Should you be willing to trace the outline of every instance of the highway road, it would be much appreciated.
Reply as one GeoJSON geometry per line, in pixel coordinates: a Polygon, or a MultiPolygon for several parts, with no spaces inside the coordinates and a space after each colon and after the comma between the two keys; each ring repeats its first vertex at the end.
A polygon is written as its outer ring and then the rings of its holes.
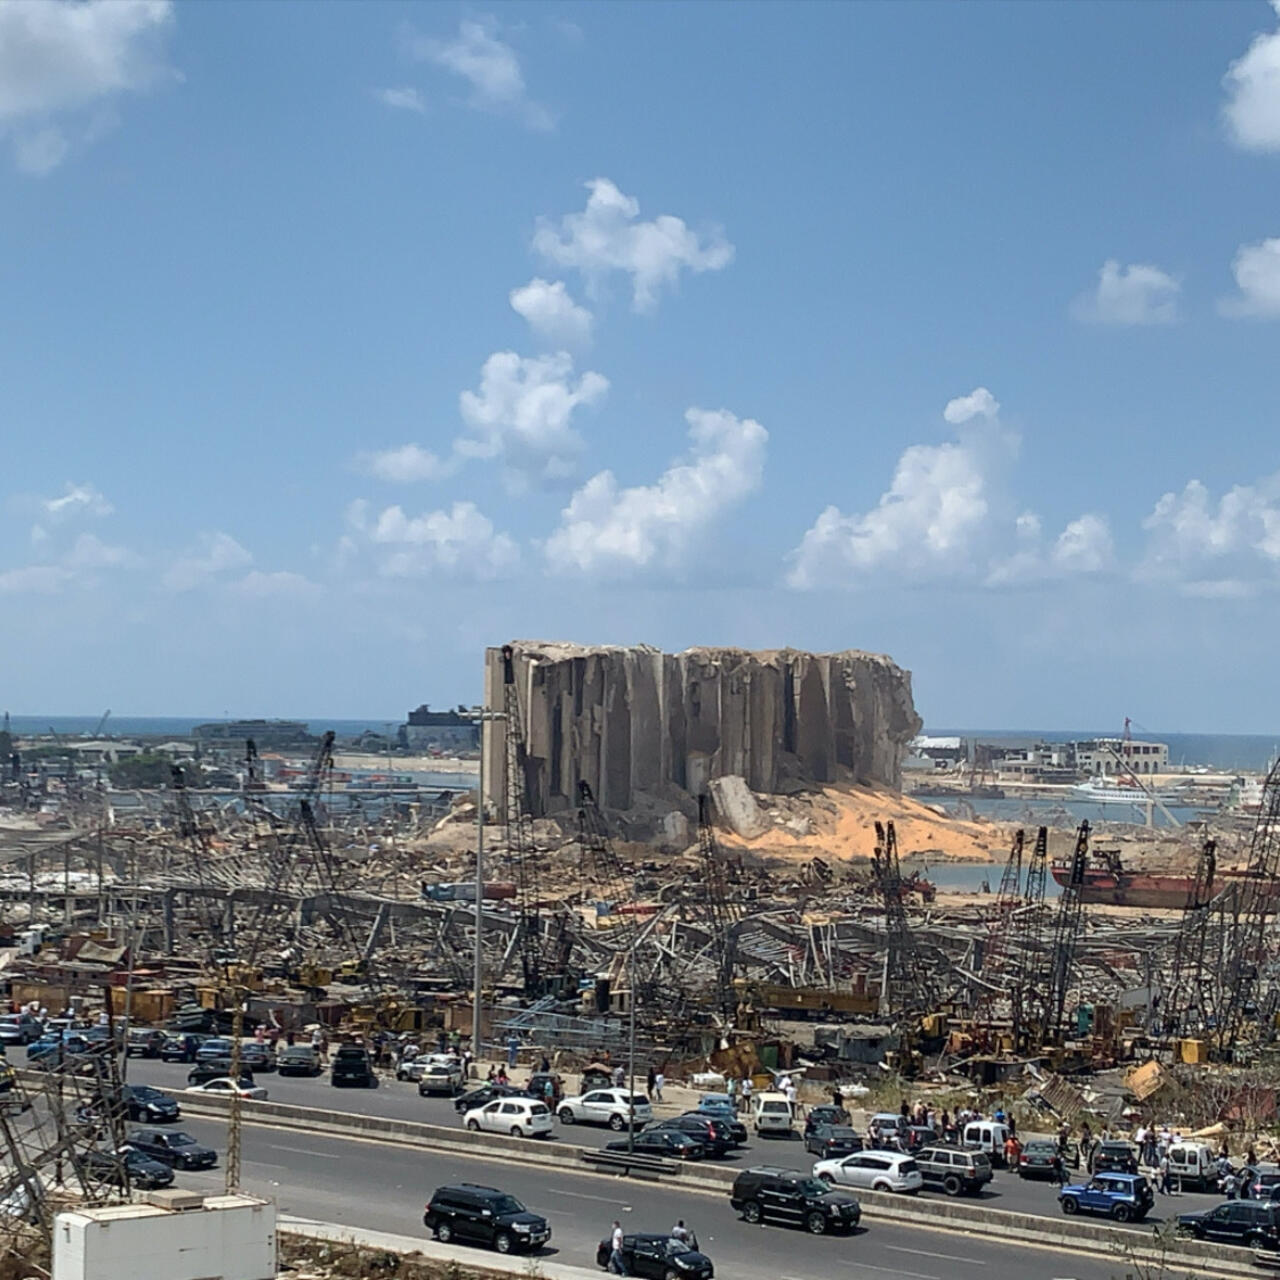
{"type": "MultiPolygon", "coordinates": [[[[333,1089],[326,1075],[316,1078],[281,1077],[271,1072],[259,1074],[256,1082],[266,1087],[271,1101],[343,1112],[375,1115],[458,1128],[462,1125],[450,1098],[419,1098],[415,1085],[384,1078],[378,1089],[333,1089]]],[[[1055,1188],[1043,1181],[1025,1180],[1005,1171],[997,1171],[995,1179],[973,1203],[986,1207],[1060,1218],[1055,1188]]],[[[797,1135],[789,1139],[752,1139],[746,1146],[719,1163],[747,1165],[765,1163],[809,1171],[814,1162],[797,1135]]],[[[132,1058],[128,1064],[129,1080],[165,1089],[181,1099],[190,1066],[132,1058]]],[[[552,1141],[597,1148],[621,1136],[603,1127],[581,1125],[565,1126],[558,1123],[552,1141]]],[[[1174,1198],[1157,1198],[1157,1212],[1147,1222],[1156,1222],[1165,1207],[1170,1214],[1207,1208],[1221,1201],[1221,1196],[1187,1193],[1174,1198]]],[[[944,1198],[941,1192],[922,1191],[924,1198],[944,1198]]]]}
{"type": "MultiPolygon", "coordinates": [[[[681,1217],[694,1229],[723,1280],[884,1280],[888,1275],[903,1280],[1112,1280],[1124,1271],[1121,1263],[919,1228],[875,1223],[853,1236],[814,1237],[792,1228],[750,1226],[740,1220],[722,1195],[605,1178],[445,1153],[415,1151],[361,1140],[346,1140],[249,1125],[243,1130],[242,1185],[246,1191],[274,1198],[283,1213],[373,1230],[428,1237],[421,1218],[424,1205],[436,1186],[458,1180],[501,1186],[549,1219],[554,1236],[540,1256],[549,1261],[593,1267],[596,1246],[616,1217],[629,1230],[665,1230],[681,1217]]],[[[225,1123],[192,1119],[181,1124],[198,1139],[224,1150],[225,1123]]],[[[211,1192],[223,1189],[221,1168],[205,1173],[179,1173],[176,1185],[211,1192]]]]}

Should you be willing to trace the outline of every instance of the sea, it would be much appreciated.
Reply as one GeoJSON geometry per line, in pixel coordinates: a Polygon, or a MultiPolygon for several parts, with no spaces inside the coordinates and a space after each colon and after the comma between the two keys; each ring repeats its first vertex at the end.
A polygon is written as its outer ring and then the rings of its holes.
{"type": "MultiPolygon", "coordinates": [[[[191,736],[196,725],[226,721],[229,717],[216,715],[193,717],[148,717],[112,714],[108,717],[104,733],[109,736],[130,737],[180,738],[191,736]]],[[[22,735],[48,734],[51,730],[59,735],[78,736],[92,735],[103,718],[99,715],[71,716],[9,715],[10,731],[22,735]]],[[[301,717],[278,717],[282,719],[300,720],[307,724],[310,733],[319,734],[332,729],[338,737],[355,737],[365,732],[385,733],[403,724],[403,715],[380,719],[328,719],[301,717]]]]}

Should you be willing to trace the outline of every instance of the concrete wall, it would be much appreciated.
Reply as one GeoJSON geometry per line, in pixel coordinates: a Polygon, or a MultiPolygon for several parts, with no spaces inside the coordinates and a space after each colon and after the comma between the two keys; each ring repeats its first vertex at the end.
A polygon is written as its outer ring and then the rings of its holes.
{"type": "MultiPolygon", "coordinates": [[[[695,796],[713,778],[740,774],[756,792],[777,792],[791,779],[823,784],[844,775],[859,783],[899,786],[904,747],[922,726],[911,697],[910,674],[882,655],[851,651],[828,654],[695,648],[671,656],[648,646],[578,646],[565,643],[514,641],[513,674],[527,752],[526,791],[533,816],[544,816],[575,807],[578,780],[586,780],[603,808],[627,811],[646,797],[676,799],[672,790],[695,796]]],[[[501,814],[505,774],[505,729],[501,721],[490,724],[486,744],[486,798],[501,814]]],[[[496,711],[504,707],[504,672],[501,648],[486,650],[485,704],[496,711]]]]}

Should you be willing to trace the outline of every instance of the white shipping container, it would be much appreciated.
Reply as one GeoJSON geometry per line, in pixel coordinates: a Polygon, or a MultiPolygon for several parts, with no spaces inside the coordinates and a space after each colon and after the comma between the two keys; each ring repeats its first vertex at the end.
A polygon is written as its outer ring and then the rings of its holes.
{"type": "Polygon", "coordinates": [[[120,1205],[58,1213],[54,1224],[52,1280],[136,1280],[140,1277],[163,1277],[168,1280],[274,1280],[277,1274],[276,1211],[274,1203],[245,1195],[207,1196],[201,1208],[173,1211],[146,1204],[120,1205]]]}

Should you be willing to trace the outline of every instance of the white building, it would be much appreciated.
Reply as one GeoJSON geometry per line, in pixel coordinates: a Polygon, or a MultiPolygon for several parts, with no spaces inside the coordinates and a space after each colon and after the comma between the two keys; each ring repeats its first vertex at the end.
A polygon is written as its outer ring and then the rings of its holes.
{"type": "Polygon", "coordinates": [[[1075,743],[1075,767],[1081,772],[1093,776],[1121,774],[1126,767],[1137,775],[1169,772],[1169,750],[1167,744],[1118,738],[1107,738],[1075,743]]]}

